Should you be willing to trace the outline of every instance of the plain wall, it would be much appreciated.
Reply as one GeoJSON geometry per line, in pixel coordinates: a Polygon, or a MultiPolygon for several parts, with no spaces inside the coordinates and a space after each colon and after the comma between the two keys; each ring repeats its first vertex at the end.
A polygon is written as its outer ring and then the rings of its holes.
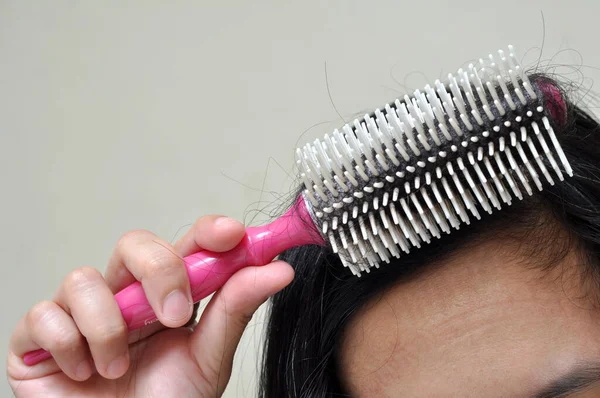
{"type": "MultiPolygon", "coordinates": [[[[63,277],[76,266],[91,265],[103,271],[113,246],[124,231],[146,228],[171,241],[200,215],[220,213],[254,224],[268,219],[268,210],[295,185],[294,148],[337,128],[345,118],[382,106],[408,90],[419,88],[474,60],[513,43],[527,66],[536,66],[543,41],[542,66],[556,56],[552,63],[568,65],[555,70],[587,88],[600,76],[600,46],[596,38],[600,4],[596,1],[399,1],[283,0],[227,1],[0,1],[0,211],[1,355],[5,357],[10,334],[18,319],[36,302],[51,297],[63,277]],[[328,94],[325,70],[333,104],[328,94]]],[[[256,397],[257,358],[264,318],[257,315],[243,337],[226,397],[256,397]]],[[[13,396],[5,382],[0,388],[0,396],[13,396]]]]}

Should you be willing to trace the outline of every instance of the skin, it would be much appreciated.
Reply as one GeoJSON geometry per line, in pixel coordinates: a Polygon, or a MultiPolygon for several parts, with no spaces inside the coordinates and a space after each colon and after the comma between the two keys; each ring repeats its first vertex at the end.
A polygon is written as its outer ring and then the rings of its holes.
{"type": "MultiPolygon", "coordinates": [[[[340,351],[342,380],[355,397],[535,397],[551,383],[576,369],[578,364],[600,362],[600,315],[580,281],[578,257],[573,250],[552,272],[525,265],[520,255],[506,255],[515,249],[515,243],[489,239],[445,260],[411,280],[394,286],[365,305],[347,327],[340,351]]],[[[592,381],[587,387],[563,397],[600,397],[600,384],[592,381]]]]}
{"type": "Polygon", "coordinates": [[[121,238],[111,257],[104,276],[92,268],[77,268],[65,278],[53,299],[36,304],[18,323],[11,338],[7,363],[8,380],[16,397],[205,397],[216,397],[221,395],[229,380],[234,353],[244,329],[258,307],[269,297],[289,284],[293,278],[293,268],[280,260],[261,267],[247,267],[234,274],[212,298],[195,327],[185,327],[193,312],[186,269],[181,258],[203,249],[219,252],[230,250],[239,243],[245,232],[244,225],[234,220],[216,216],[200,218],[186,235],[173,246],[148,231],[131,231],[121,238]],[[113,295],[135,280],[139,280],[160,322],[129,334],[113,295]],[[54,358],[30,367],[24,364],[22,358],[25,353],[40,348],[50,351],[54,358]],[[182,296],[170,295],[174,291],[182,291],[182,296]],[[168,295],[176,299],[167,303],[168,295]]]}
{"type": "MultiPolygon", "coordinates": [[[[92,268],[77,269],[66,277],[52,300],[38,303],[18,323],[11,339],[7,365],[9,382],[16,397],[214,397],[221,395],[230,377],[233,356],[241,335],[253,313],[267,298],[287,285],[293,279],[293,269],[279,260],[263,267],[248,267],[235,274],[213,297],[195,327],[184,327],[193,312],[187,298],[165,311],[162,304],[171,291],[179,290],[189,295],[187,275],[180,258],[199,250],[226,251],[235,246],[244,235],[244,226],[234,220],[208,216],[200,219],[174,247],[146,230],[126,233],[117,244],[104,276],[92,268]],[[161,322],[131,334],[127,333],[112,294],[135,280],[140,280],[151,303],[161,322]],[[50,351],[54,358],[31,367],[26,366],[21,359],[24,353],[41,347],[50,351]]],[[[579,283],[579,260],[574,251],[551,271],[525,265],[522,257],[506,254],[515,252],[515,243],[492,238],[476,244],[429,268],[411,280],[397,284],[368,303],[352,319],[340,344],[341,377],[353,397],[534,397],[554,381],[577,369],[579,364],[600,361],[600,315],[589,299],[588,290],[579,283]]],[[[591,382],[585,388],[564,397],[600,397],[600,384],[591,382]]]]}

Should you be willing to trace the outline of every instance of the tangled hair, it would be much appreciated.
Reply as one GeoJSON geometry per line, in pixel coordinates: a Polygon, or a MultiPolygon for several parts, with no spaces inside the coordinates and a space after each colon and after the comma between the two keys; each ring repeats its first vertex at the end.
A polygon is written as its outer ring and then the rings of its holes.
{"type": "MultiPolygon", "coordinates": [[[[432,242],[426,246],[427,250],[416,250],[360,278],[354,277],[331,250],[317,246],[304,246],[284,252],[279,258],[293,265],[296,275],[294,281],[271,300],[267,327],[259,396],[263,398],[309,398],[349,396],[339,376],[339,350],[345,326],[358,309],[376,294],[436,264],[470,245],[502,235],[519,243],[506,248],[509,254],[531,259],[524,265],[548,269],[555,267],[569,251],[577,250],[580,255],[581,278],[589,292],[590,303],[597,304],[600,297],[600,123],[569,99],[563,91],[566,107],[548,107],[553,116],[557,110],[564,112],[564,121],[555,131],[574,172],[574,177],[538,192],[534,195],[490,215],[486,214],[481,220],[432,242]]],[[[544,81],[558,87],[558,83],[542,75],[530,75],[532,81],[544,81]]]]}

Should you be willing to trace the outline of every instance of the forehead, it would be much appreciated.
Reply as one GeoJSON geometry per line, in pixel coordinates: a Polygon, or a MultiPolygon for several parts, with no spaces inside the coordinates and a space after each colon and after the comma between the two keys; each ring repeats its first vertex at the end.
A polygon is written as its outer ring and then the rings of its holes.
{"type": "MultiPolygon", "coordinates": [[[[342,378],[351,391],[358,396],[395,396],[402,390],[404,396],[453,396],[520,397],[530,395],[558,376],[568,373],[583,360],[600,360],[600,323],[597,311],[584,299],[574,272],[544,273],[498,254],[494,248],[484,245],[458,256],[413,280],[395,286],[365,305],[348,326],[341,347],[342,378]]],[[[575,260],[567,258],[562,270],[571,263],[575,268],[575,260]]]]}

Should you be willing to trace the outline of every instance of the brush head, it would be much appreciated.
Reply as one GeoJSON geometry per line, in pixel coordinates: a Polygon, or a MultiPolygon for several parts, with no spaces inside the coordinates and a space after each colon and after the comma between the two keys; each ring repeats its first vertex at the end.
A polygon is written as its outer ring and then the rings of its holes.
{"type": "Polygon", "coordinates": [[[564,123],[566,116],[565,101],[557,88],[542,80],[531,82],[516,59],[513,47],[509,46],[508,54],[498,51],[498,61],[492,56],[453,75],[449,74],[446,82],[436,81],[433,86],[428,86],[354,121],[324,138],[297,150],[297,160],[305,187],[303,195],[315,223],[345,265],[357,275],[423,245],[481,217],[481,211],[490,213],[525,197],[573,174],[553,128],[564,123]]]}

